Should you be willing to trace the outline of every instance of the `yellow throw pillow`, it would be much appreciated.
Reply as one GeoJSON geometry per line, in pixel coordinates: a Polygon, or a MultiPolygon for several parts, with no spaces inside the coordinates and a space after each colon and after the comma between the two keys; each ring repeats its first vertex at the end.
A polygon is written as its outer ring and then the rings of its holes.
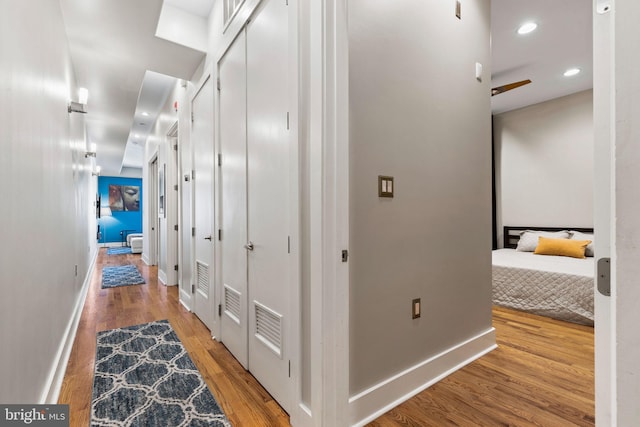
{"type": "Polygon", "coordinates": [[[562,239],[539,237],[538,244],[533,254],[564,256],[578,258],[585,258],[585,252],[586,248],[591,242],[591,240],[582,240],[562,239]]]}

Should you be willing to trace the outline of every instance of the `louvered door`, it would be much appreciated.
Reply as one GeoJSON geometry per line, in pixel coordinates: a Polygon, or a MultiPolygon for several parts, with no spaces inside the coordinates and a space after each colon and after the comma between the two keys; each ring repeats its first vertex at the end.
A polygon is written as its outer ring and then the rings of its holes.
{"type": "Polygon", "coordinates": [[[248,241],[253,243],[248,251],[249,327],[249,361],[250,371],[278,402],[287,410],[291,410],[291,382],[289,374],[289,362],[292,344],[288,333],[292,320],[290,315],[290,257],[288,250],[290,195],[290,164],[291,136],[287,130],[288,94],[288,24],[286,3],[278,0],[263,0],[259,11],[247,26],[247,147],[248,241]]]}
{"type": "Polygon", "coordinates": [[[243,366],[248,370],[248,329],[247,253],[244,246],[247,242],[246,143],[246,45],[246,38],[243,31],[233,43],[219,63],[220,88],[219,93],[220,117],[220,149],[222,157],[222,165],[220,169],[221,197],[221,227],[223,233],[221,242],[222,292],[221,329],[221,340],[243,366]]]}
{"type": "Polygon", "coordinates": [[[214,251],[212,239],[213,217],[211,213],[213,204],[214,184],[212,165],[214,156],[213,143],[214,130],[213,125],[213,85],[210,77],[203,85],[192,101],[193,120],[191,133],[195,151],[199,154],[195,157],[194,168],[197,179],[193,180],[194,190],[195,252],[196,271],[194,283],[189,284],[195,286],[192,295],[192,309],[210,330],[214,330],[216,322],[214,292],[212,292],[213,282],[213,267],[214,251]]]}
{"type": "Polygon", "coordinates": [[[263,0],[251,20],[229,48],[219,63],[220,147],[223,162],[220,168],[222,237],[221,246],[222,284],[221,341],[254,376],[286,411],[291,411],[292,381],[289,374],[291,347],[289,330],[290,326],[290,261],[288,249],[290,159],[291,139],[287,127],[288,20],[286,3],[278,0],[263,0]]]}

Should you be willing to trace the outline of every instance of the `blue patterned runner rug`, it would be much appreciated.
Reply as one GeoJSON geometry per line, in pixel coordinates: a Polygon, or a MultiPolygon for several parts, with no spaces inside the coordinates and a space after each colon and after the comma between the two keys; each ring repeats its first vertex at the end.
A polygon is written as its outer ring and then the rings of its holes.
{"type": "Polygon", "coordinates": [[[167,319],[144,324],[97,333],[97,344],[91,415],[91,426],[120,426],[161,427],[203,426],[232,427],[222,411],[167,319]]]}
{"type": "Polygon", "coordinates": [[[107,267],[103,267],[102,272],[102,288],[109,288],[122,286],[137,285],[146,283],[135,265],[130,264],[130,265],[107,267]]]}
{"type": "Polygon", "coordinates": [[[108,255],[131,254],[132,252],[130,247],[113,247],[107,249],[107,255],[108,255]]]}

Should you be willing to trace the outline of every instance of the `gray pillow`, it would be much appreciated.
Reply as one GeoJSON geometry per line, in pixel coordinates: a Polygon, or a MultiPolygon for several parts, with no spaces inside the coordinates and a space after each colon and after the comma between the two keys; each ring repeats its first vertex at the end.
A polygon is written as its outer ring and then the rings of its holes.
{"type": "Polygon", "coordinates": [[[594,257],[594,234],[583,233],[578,231],[571,230],[571,239],[578,240],[591,240],[591,242],[586,248],[585,252],[585,256],[590,257],[594,257]]]}
{"type": "Polygon", "coordinates": [[[568,239],[570,235],[569,231],[565,230],[556,232],[551,232],[539,231],[528,230],[521,232],[520,239],[516,248],[517,251],[528,252],[534,252],[538,244],[538,239],[540,236],[548,238],[559,238],[568,239]]]}

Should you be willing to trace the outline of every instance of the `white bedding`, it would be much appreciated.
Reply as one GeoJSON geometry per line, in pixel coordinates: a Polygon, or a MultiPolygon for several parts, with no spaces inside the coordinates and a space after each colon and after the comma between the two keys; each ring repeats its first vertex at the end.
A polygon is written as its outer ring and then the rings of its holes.
{"type": "Polygon", "coordinates": [[[593,258],[580,259],[556,256],[536,255],[530,252],[520,252],[513,249],[500,249],[493,252],[493,300],[494,304],[581,324],[593,325],[594,275],[594,263],[593,258]]]}

